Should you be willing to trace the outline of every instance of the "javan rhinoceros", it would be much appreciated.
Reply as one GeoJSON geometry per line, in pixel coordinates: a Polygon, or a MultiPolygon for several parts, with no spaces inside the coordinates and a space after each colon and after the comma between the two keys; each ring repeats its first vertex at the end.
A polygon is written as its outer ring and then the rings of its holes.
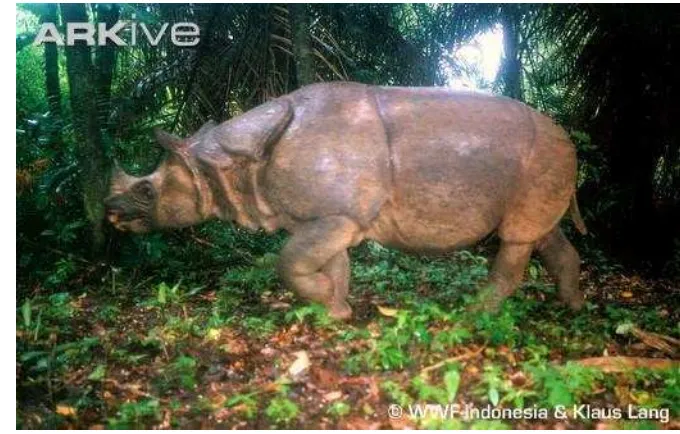
{"type": "Polygon", "coordinates": [[[500,247],[490,275],[489,286],[495,289],[482,306],[493,311],[519,284],[531,254],[535,249],[558,282],[560,298],[575,310],[583,305],[583,296],[578,287],[580,259],[576,251],[560,230],[558,223],[568,209],[579,232],[586,233],[575,199],[577,166],[575,149],[564,130],[545,116],[516,101],[505,98],[434,88],[379,87],[347,82],[333,82],[307,86],[266,103],[221,124],[209,123],[185,140],[156,130],[157,141],[170,153],[153,174],[138,179],[117,169],[112,178],[111,196],[106,200],[108,220],[119,229],[136,232],[193,225],[210,219],[233,220],[246,228],[274,231],[282,227],[292,235],[280,254],[280,277],[302,297],[325,304],[334,318],[349,318],[352,312],[347,300],[350,273],[347,249],[366,239],[413,252],[446,251],[474,243],[495,231],[500,239],[500,247]]]}

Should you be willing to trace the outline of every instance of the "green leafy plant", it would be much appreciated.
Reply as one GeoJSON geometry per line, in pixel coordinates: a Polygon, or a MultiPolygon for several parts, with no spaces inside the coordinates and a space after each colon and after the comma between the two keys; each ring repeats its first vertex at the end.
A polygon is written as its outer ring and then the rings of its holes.
{"type": "Polygon", "coordinates": [[[488,362],[484,367],[481,385],[486,389],[485,392],[486,397],[491,405],[496,406],[500,403],[501,396],[501,392],[503,389],[503,380],[501,371],[499,367],[488,362]]]}
{"type": "Polygon", "coordinates": [[[225,402],[225,407],[232,407],[230,408],[238,407],[247,419],[253,419],[257,415],[258,405],[258,392],[251,392],[253,393],[242,394],[238,394],[231,397],[225,402]]]}
{"type": "Polygon", "coordinates": [[[329,317],[326,308],[322,305],[315,303],[301,306],[291,310],[285,314],[285,322],[293,322],[302,323],[309,319],[315,325],[319,327],[331,327],[335,322],[329,317]]]}
{"type": "Polygon", "coordinates": [[[159,401],[155,399],[146,399],[136,402],[128,402],[122,404],[115,417],[108,420],[108,426],[112,429],[138,429],[144,426],[150,422],[158,422],[160,419],[160,408],[159,401]]]}
{"type": "Polygon", "coordinates": [[[196,378],[197,362],[194,358],[187,356],[180,356],[170,365],[167,373],[172,383],[176,384],[183,388],[192,389],[196,386],[196,378]]]}
{"type": "Polygon", "coordinates": [[[449,403],[454,401],[457,395],[460,384],[461,378],[459,371],[456,369],[450,369],[445,372],[443,377],[443,381],[447,392],[447,400],[449,403]]]}
{"type": "Polygon", "coordinates": [[[229,323],[237,323],[251,335],[258,338],[266,338],[273,334],[277,328],[277,318],[267,316],[263,317],[257,316],[248,316],[242,319],[236,318],[229,323]]]}
{"type": "Polygon", "coordinates": [[[510,346],[515,346],[520,338],[519,328],[517,324],[517,317],[507,306],[503,306],[502,310],[498,315],[494,315],[484,312],[476,316],[474,322],[477,331],[494,345],[506,344],[510,346]]]}
{"type": "Polygon", "coordinates": [[[413,401],[411,397],[399,384],[391,380],[387,380],[382,382],[380,387],[386,394],[392,402],[404,407],[408,405],[413,401]]]}
{"type": "Polygon", "coordinates": [[[95,368],[90,374],[87,378],[92,381],[100,381],[104,379],[106,375],[106,365],[100,364],[95,367],[95,368]]]}
{"type": "Polygon", "coordinates": [[[155,299],[152,304],[160,307],[175,306],[180,306],[184,304],[188,298],[198,293],[203,288],[199,287],[194,288],[187,292],[184,291],[181,285],[181,281],[171,287],[164,282],[161,282],[155,289],[155,299]]]}
{"type": "Polygon", "coordinates": [[[525,369],[530,373],[533,378],[541,387],[540,397],[546,405],[553,407],[560,405],[565,406],[570,406],[581,402],[584,397],[593,392],[597,381],[603,380],[603,375],[601,371],[592,368],[584,367],[576,363],[568,362],[566,365],[557,367],[546,364],[537,364],[539,365],[526,364],[525,369]]]}
{"type": "Polygon", "coordinates": [[[337,419],[341,418],[350,414],[351,410],[350,405],[343,401],[336,401],[329,405],[327,411],[328,414],[337,419]]]}
{"type": "Polygon", "coordinates": [[[420,401],[428,403],[436,403],[444,405],[448,403],[449,390],[430,384],[428,380],[420,376],[419,376],[412,379],[411,384],[417,395],[420,401]]]}
{"type": "Polygon", "coordinates": [[[265,411],[266,416],[273,422],[280,425],[287,426],[296,419],[300,411],[298,405],[294,402],[287,398],[282,396],[277,396],[271,400],[265,411]]]}

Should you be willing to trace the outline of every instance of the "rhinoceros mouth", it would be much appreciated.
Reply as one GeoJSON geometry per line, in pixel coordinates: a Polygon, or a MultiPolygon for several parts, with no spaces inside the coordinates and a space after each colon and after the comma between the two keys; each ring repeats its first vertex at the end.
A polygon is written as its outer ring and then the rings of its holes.
{"type": "Polygon", "coordinates": [[[151,230],[153,226],[150,214],[151,206],[150,204],[138,202],[132,206],[130,203],[131,198],[119,197],[113,197],[106,200],[106,219],[118,230],[126,232],[133,232],[138,233],[147,232],[151,230]]]}
{"type": "Polygon", "coordinates": [[[123,214],[114,210],[112,210],[107,213],[107,220],[118,230],[122,232],[144,233],[149,232],[152,228],[151,222],[149,220],[146,216],[137,215],[132,217],[123,214]]]}

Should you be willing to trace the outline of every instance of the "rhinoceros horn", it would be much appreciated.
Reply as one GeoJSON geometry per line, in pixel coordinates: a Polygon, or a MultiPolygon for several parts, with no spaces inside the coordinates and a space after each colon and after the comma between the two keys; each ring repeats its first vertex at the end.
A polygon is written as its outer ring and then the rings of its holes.
{"type": "Polygon", "coordinates": [[[216,122],[212,121],[214,120],[209,120],[203,124],[197,132],[192,135],[192,138],[199,138],[201,137],[217,126],[216,122]]]}
{"type": "Polygon", "coordinates": [[[185,141],[179,137],[173,134],[167,132],[159,128],[154,128],[154,135],[158,143],[164,148],[169,151],[174,152],[185,146],[185,141]]]}
{"type": "Polygon", "coordinates": [[[140,179],[126,173],[119,164],[118,160],[114,160],[114,165],[112,174],[111,179],[111,192],[122,192],[126,190],[133,184],[137,182],[140,179]]]}

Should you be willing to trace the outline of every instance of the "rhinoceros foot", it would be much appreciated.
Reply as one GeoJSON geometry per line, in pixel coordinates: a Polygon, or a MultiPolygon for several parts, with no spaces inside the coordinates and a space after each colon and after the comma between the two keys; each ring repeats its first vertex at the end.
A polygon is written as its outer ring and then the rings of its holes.
{"type": "Polygon", "coordinates": [[[578,311],[582,309],[585,304],[585,300],[582,294],[575,294],[566,299],[561,293],[560,295],[563,303],[565,304],[574,311],[578,311]]]}
{"type": "Polygon", "coordinates": [[[499,312],[505,298],[498,293],[497,288],[493,285],[488,285],[479,290],[479,293],[476,299],[467,309],[468,312],[472,314],[476,314],[485,312],[495,314],[499,312]]]}
{"type": "Polygon", "coordinates": [[[330,306],[328,314],[332,318],[336,320],[345,321],[351,319],[352,315],[352,310],[350,306],[347,302],[343,300],[344,301],[339,301],[335,302],[330,306]]]}

